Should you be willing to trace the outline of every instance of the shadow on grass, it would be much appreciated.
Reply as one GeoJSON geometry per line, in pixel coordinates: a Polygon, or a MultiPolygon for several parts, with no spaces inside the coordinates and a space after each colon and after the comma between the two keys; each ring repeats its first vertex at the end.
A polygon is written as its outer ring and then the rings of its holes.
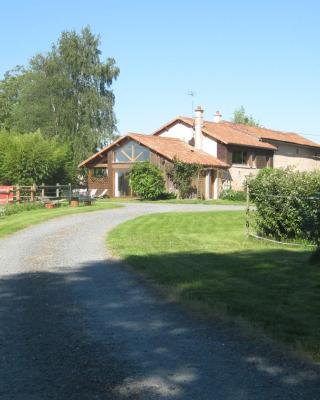
{"type": "MultiPolygon", "coordinates": [[[[252,344],[236,338],[217,325],[212,326],[187,316],[179,307],[156,297],[118,262],[94,262],[54,272],[40,272],[10,275],[0,280],[0,357],[1,361],[0,390],[1,399],[60,399],[138,399],[142,398],[173,399],[226,399],[230,400],[249,399],[316,399],[320,388],[318,376],[312,369],[279,359],[267,348],[255,348],[252,344]]],[[[174,255],[167,255],[162,260],[157,257],[148,257],[148,263],[174,263],[174,255]]],[[[207,255],[193,255],[185,253],[186,259],[195,256],[199,261],[199,274],[201,257],[207,259],[207,255]]],[[[221,255],[220,261],[229,269],[231,260],[221,255]]],[[[261,277],[266,275],[261,265],[261,277]]]]}
{"type": "Polygon", "coordinates": [[[320,318],[318,310],[320,309],[320,268],[307,262],[311,252],[279,249],[268,249],[253,251],[248,250],[221,254],[209,252],[204,253],[183,251],[170,253],[170,249],[166,253],[126,256],[126,261],[156,281],[169,287],[174,295],[183,300],[194,301],[204,304],[206,308],[213,311],[241,317],[263,329],[277,339],[290,344],[313,355],[315,359],[320,360],[320,318]]]}

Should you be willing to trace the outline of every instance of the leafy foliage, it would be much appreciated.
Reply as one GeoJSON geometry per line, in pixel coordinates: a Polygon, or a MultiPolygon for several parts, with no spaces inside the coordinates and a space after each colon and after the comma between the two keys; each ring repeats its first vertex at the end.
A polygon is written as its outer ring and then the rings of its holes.
{"type": "Polygon", "coordinates": [[[290,169],[269,169],[267,168],[260,171],[256,178],[249,182],[250,196],[256,207],[256,222],[259,233],[271,237],[278,239],[301,239],[310,241],[319,244],[320,240],[320,172],[295,172],[290,169]]]}
{"type": "Polygon", "coordinates": [[[240,107],[234,111],[232,120],[230,121],[237,124],[242,124],[256,127],[260,127],[261,126],[259,122],[252,117],[252,116],[247,114],[245,108],[242,106],[240,107]]]}
{"type": "Polygon", "coordinates": [[[159,198],[164,194],[165,190],[165,183],[164,178],[159,168],[147,161],[146,162],[135,163],[131,169],[129,175],[129,180],[130,186],[135,194],[139,196],[143,199],[151,200],[155,200],[159,198]]]}
{"type": "Polygon", "coordinates": [[[201,168],[201,166],[197,164],[189,164],[178,160],[173,160],[175,161],[167,166],[166,173],[173,183],[174,187],[178,190],[179,198],[185,198],[189,197],[192,190],[192,178],[196,177],[201,168]]]}
{"type": "Polygon", "coordinates": [[[230,189],[224,189],[220,194],[220,199],[235,201],[245,201],[246,199],[246,193],[243,191],[237,191],[230,189]]]}
{"type": "Polygon", "coordinates": [[[71,182],[72,168],[68,161],[69,157],[68,148],[58,143],[57,139],[47,139],[42,136],[40,132],[25,134],[19,134],[4,132],[0,132],[0,182],[3,184],[15,184],[30,185],[34,183],[58,183],[71,182]]]}
{"type": "Polygon", "coordinates": [[[8,72],[0,83],[0,128],[21,132],[33,132],[40,129],[44,136],[50,138],[55,137],[62,143],[67,143],[70,148],[70,153],[74,166],[99,147],[112,139],[114,134],[116,121],[113,111],[114,97],[111,87],[113,81],[117,78],[119,71],[114,59],[110,58],[103,63],[100,59],[100,39],[91,32],[89,27],[85,27],[80,34],[74,31],[67,31],[62,33],[57,43],[52,46],[51,50],[47,53],[34,56],[27,67],[18,67],[8,72]]]}
{"type": "Polygon", "coordinates": [[[45,207],[44,203],[38,202],[31,203],[29,202],[30,203],[14,204],[9,204],[2,208],[0,208],[0,217],[3,217],[20,213],[20,212],[36,210],[37,209],[41,209],[45,207]]]}

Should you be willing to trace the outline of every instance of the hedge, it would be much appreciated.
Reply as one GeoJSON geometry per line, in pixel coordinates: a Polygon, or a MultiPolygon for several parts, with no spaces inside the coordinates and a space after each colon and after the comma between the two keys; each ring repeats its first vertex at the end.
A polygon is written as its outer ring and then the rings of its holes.
{"type": "Polygon", "coordinates": [[[256,208],[255,215],[255,221],[258,234],[279,240],[288,239],[298,239],[306,240],[319,245],[320,239],[320,173],[315,171],[313,172],[297,172],[290,169],[273,169],[267,168],[262,170],[258,173],[257,177],[249,182],[250,199],[254,203],[256,208]]]}

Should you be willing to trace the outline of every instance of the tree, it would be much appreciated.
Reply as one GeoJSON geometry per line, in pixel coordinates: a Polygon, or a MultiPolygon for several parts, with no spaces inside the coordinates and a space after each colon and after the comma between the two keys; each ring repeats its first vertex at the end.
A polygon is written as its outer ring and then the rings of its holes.
{"type": "Polygon", "coordinates": [[[15,184],[30,185],[34,183],[41,184],[42,182],[52,184],[70,182],[71,178],[70,173],[71,168],[68,161],[69,157],[67,146],[59,144],[55,138],[49,139],[43,137],[40,132],[32,133],[20,134],[4,132],[0,132],[0,183],[5,184],[15,184]]]}
{"type": "Polygon", "coordinates": [[[114,97],[111,87],[112,83],[119,76],[119,69],[112,58],[108,58],[105,63],[101,61],[100,38],[92,33],[89,27],[85,27],[79,35],[76,31],[63,32],[58,41],[47,54],[39,54],[33,57],[27,67],[18,69],[8,72],[0,83],[0,126],[8,130],[15,130],[21,132],[28,132],[40,129],[44,136],[50,138],[54,137],[69,146],[73,161],[75,165],[85,158],[99,147],[111,140],[116,130],[116,119],[113,111],[114,97]]]}
{"type": "Polygon", "coordinates": [[[261,126],[259,122],[260,121],[255,120],[252,116],[247,114],[245,108],[242,106],[240,107],[234,111],[232,120],[230,121],[236,124],[241,124],[251,126],[259,127],[261,126]]]}
{"type": "Polygon", "coordinates": [[[23,85],[23,81],[25,77],[25,71],[23,67],[17,66],[12,70],[5,73],[4,78],[0,83],[0,129],[10,130],[14,125],[14,119],[13,115],[14,109],[18,103],[19,95],[19,90],[23,85]]]}
{"type": "Polygon", "coordinates": [[[169,164],[166,171],[168,176],[171,180],[174,186],[178,190],[179,198],[186,198],[190,195],[192,188],[192,178],[196,177],[201,169],[201,166],[197,164],[193,164],[185,163],[176,159],[172,164],[169,164]]]}
{"type": "Polygon", "coordinates": [[[135,163],[131,169],[129,175],[129,182],[130,186],[134,193],[141,197],[142,199],[155,200],[165,193],[165,184],[163,175],[158,167],[147,161],[143,162],[135,163]]]}

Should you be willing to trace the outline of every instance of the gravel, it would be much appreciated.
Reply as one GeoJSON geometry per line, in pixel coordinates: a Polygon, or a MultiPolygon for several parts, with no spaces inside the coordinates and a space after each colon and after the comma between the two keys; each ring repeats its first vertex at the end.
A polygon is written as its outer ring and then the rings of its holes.
{"type": "Polygon", "coordinates": [[[179,205],[165,204],[128,204],[121,208],[59,218],[24,230],[0,241],[0,399],[28,400],[129,399],[237,400],[248,399],[315,400],[320,398],[320,381],[318,369],[310,364],[297,360],[268,344],[240,335],[234,326],[218,321],[207,321],[162,298],[136,274],[119,260],[112,259],[105,249],[105,234],[119,223],[146,213],[174,211],[210,211],[243,209],[235,206],[179,205]]]}

